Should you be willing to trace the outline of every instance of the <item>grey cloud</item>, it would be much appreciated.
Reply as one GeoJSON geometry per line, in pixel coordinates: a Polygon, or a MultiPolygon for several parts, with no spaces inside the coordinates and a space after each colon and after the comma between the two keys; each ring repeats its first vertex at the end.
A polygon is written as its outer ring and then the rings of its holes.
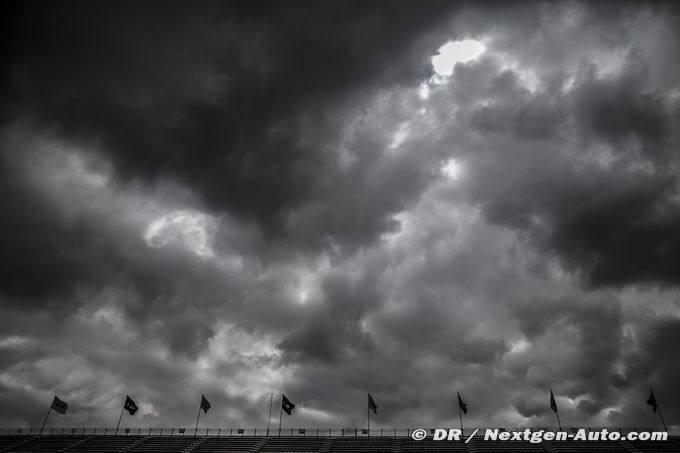
{"type": "MultiPolygon", "coordinates": [[[[492,97],[489,105],[474,109],[468,121],[477,131],[489,135],[489,146],[506,148],[496,155],[498,160],[482,160],[470,151],[466,153],[476,177],[471,178],[470,192],[474,200],[481,204],[489,221],[528,232],[544,243],[546,248],[562,255],[566,264],[582,270],[594,286],[642,282],[671,283],[674,279],[676,235],[672,227],[678,211],[674,198],[677,190],[675,147],[675,136],[669,132],[668,125],[676,120],[665,99],[638,84],[626,82],[626,71],[617,79],[577,78],[572,93],[564,95],[557,92],[533,93],[519,89],[516,77],[498,71],[496,82],[491,79],[479,95],[492,97]],[[610,148],[610,163],[606,164],[591,159],[602,151],[595,151],[598,145],[587,137],[602,138],[610,148]],[[508,77],[513,81],[499,93],[493,93],[498,81],[508,77]],[[629,142],[636,137],[640,140],[642,154],[629,142]],[[496,183],[492,186],[484,184],[490,177],[496,183]]],[[[481,153],[490,153],[483,139],[471,145],[481,153]]],[[[466,143],[465,131],[461,131],[458,138],[466,143]]],[[[477,71],[485,71],[489,68],[480,66],[477,71]]]]}
{"type": "Polygon", "coordinates": [[[5,91],[16,114],[26,116],[41,126],[55,128],[63,136],[74,139],[95,138],[104,141],[104,148],[114,162],[117,173],[126,178],[172,176],[195,188],[212,207],[227,209],[258,224],[267,235],[281,233],[282,220],[288,211],[299,208],[314,195],[312,191],[332,169],[333,156],[323,152],[324,142],[336,134],[334,116],[346,105],[356,105],[356,97],[385,85],[413,83],[428,74],[427,47],[437,45],[430,34],[446,17],[453,4],[432,1],[426,9],[398,2],[381,8],[376,2],[294,3],[285,6],[264,1],[256,9],[241,2],[207,3],[190,11],[178,4],[163,8],[163,14],[156,14],[157,5],[151,3],[142,8],[105,3],[95,7],[86,3],[69,5],[80,9],[77,16],[55,7],[19,8],[7,32],[19,48],[32,50],[18,53],[11,63],[5,91]],[[104,16],[107,26],[94,27],[104,16]],[[32,34],[25,31],[29,26],[39,27],[32,34]],[[61,33],[66,23],[70,33],[61,33]],[[158,31],[151,34],[149,23],[158,31]],[[124,27],[125,37],[118,33],[124,27]]]}
{"type": "Polygon", "coordinates": [[[464,362],[478,364],[484,364],[496,361],[501,355],[508,351],[509,347],[505,341],[500,339],[492,339],[490,340],[483,340],[475,342],[467,342],[453,347],[453,359],[457,361],[460,360],[464,362]]]}
{"type": "Polygon", "coordinates": [[[578,405],[578,410],[585,414],[587,416],[592,416],[596,414],[602,410],[603,406],[602,404],[595,403],[589,400],[582,400],[578,405]]]}
{"type": "Polygon", "coordinates": [[[284,353],[289,355],[291,359],[309,359],[326,361],[332,363],[357,355],[370,357],[374,349],[370,333],[362,330],[361,321],[366,315],[377,308],[381,300],[374,283],[375,273],[369,269],[357,282],[351,276],[340,274],[329,275],[323,282],[324,301],[302,328],[285,337],[279,345],[284,353]]]}

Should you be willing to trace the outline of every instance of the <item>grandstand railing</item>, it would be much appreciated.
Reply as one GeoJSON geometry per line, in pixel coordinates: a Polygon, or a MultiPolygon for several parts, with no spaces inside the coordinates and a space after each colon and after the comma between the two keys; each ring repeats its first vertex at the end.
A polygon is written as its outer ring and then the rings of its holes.
{"type": "MultiPolygon", "coordinates": [[[[416,428],[373,428],[369,430],[360,428],[250,428],[183,428],[118,428],[64,428],[31,428],[0,428],[0,436],[23,435],[35,436],[39,435],[48,436],[151,436],[252,437],[409,437],[416,428]]],[[[632,431],[643,432],[663,431],[662,427],[563,427],[562,431],[575,432],[579,429],[585,429],[589,432],[605,429],[626,434],[632,431]]],[[[482,434],[487,429],[500,429],[510,432],[523,431],[527,429],[534,431],[542,430],[555,432],[561,430],[557,427],[518,427],[508,428],[504,427],[476,428],[464,428],[463,435],[471,435],[477,428],[482,434]]],[[[680,436],[680,426],[673,426],[668,428],[668,436],[680,436]]],[[[426,428],[429,433],[433,433],[435,428],[426,428]]],[[[442,426],[441,428],[456,428],[442,426]]]]}

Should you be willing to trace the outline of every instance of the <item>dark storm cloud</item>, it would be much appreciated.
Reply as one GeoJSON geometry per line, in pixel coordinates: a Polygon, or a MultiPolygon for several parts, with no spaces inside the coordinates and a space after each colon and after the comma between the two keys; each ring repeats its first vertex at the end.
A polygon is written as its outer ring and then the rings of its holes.
{"type": "MultiPolygon", "coordinates": [[[[5,259],[0,266],[2,305],[27,310],[35,315],[45,309],[60,323],[108,288],[121,288],[118,302],[130,315],[130,322],[138,323],[144,332],[153,333],[155,329],[148,328],[148,319],[158,315],[152,311],[161,308],[173,325],[160,329],[164,335],[180,330],[186,319],[172,317],[173,312],[158,299],[171,290],[178,275],[189,276],[191,267],[172,258],[164,260],[142,252],[147,248],[142,239],[131,235],[128,226],[110,214],[93,210],[85,205],[95,200],[106,210],[107,199],[74,181],[72,199],[62,200],[64,186],[49,186],[63,176],[58,165],[62,163],[59,145],[32,141],[21,133],[8,133],[3,139],[1,194],[2,223],[0,229],[5,259]],[[45,146],[51,149],[51,157],[44,159],[35,149],[45,146]],[[14,150],[16,154],[10,155],[8,149],[14,150]]],[[[170,342],[175,350],[186,352],[199,350],[211,333],[205,319],[195,320],[192,325],[193,339],[185,337],[181,343],[170,342]],[[206,327],[193,331],[201,323],[206,327]]],[[[203,272],[198,274],[207,279],[210,274],[203,272]]],[[[14,329],[6,325],[6,334],[14,329]]],[[[66,172],[66,179],[75,176],[66,172]]]]}
{"type": "Polygon", "coordinates": [[[650,414],[644,420],[649,424],[656,424],[657,420],[645,402],[649,395],[649,387],[653,388],[656,397],[665,417],[669,424],[676,423],[669,420],[677,420],[680,415],[680,403],[675,384],[680,377],[680,369],[675,358],[674,345],[678,345],[680,321],[676,318],[645,323],[640,333],[640,343],[636,351],[632,353],[625,371],[628,386],[631,390],[632,397],[628,399],[622,409],[622,413],[618,417],[618,422],[629,423],[636,418],[632,415],[639,411],[650,414]],[[640,385],[642,381],[649,385],[640,385]]]}
{"type": "Polygon", "coordinates": [[[643,58],[634,54],[628,56],[625,71],[621,77],[611,80],[598,80],[595,65],[582,69],[586,73],[579,82],[575,103],[575,114],[585,135],[592,135],[596,138],[606,140],[616,149],[625,147],[626,143],[636,139],[641,143],[643,151],[649,154],[661,153],[667,150],[663,144],[669,132],[670,118],[662,94],[646,90],[646,65],[643,58]]]}
{"type": "Polygon", "coordinates": [[[453,346],[453,359],[457,361],[461,361],[465,363],[484,364],[492,362],[496,360],[510,349],[504,340],[497,339],[495,340],[481,340],[474,343],[466,342],[462,344],[453,346]]]}
{"type": "MultiPolygon", "coordinates": [[[[68,209],[55,205],[49,197],[27,177],[26,168],[31,165],[31,151],[25,144],[5,136],[2,142],[3,151],[0,155],[0,209],[3,220],[0,226],[0,240],[6,259],[0,265],[1,292],[9,303],[20,304],[27,308],[37,308],[52,303],[54,308],[72,309],[76,301],[71,297],[81,289],[97,288],[123,281],[126,277],[123,269],[130,264],[118,247],[109,240],[98,219],[71,214],[68,209]],[[8,149],[17,150],[17,155],[9,156],[8,149]]],[[[146,286],[144,273],[131,273],[126,276],[132,278],[139,288],[146,286]]]]}
{"type": "MultiPolygon", "coordinates": [[[[627,82],[629,78],[636,79],[634,63],[627,62],[618,77],[594,78],[591,70],[586,70],[587,75],[576,76],[573,89],[565,94],[555,87],[533,93],[521,88],[517,76],[499,71],[478,94],[492,99],[489,105],[473,108],[468,121],[475,129],[500,141],[503,136],[513,137],[498,146],[507,148],[499,157],[500,162],[481,161],[471,193],[482,205],[489,221],[527,231],[563,257],[568,265],[581,269],[593,285],[617,285],[642,282],[673,284],[677,283],[678,234],[675,228],[680,210],[676,197],[678,186],[677,134],[669,125],[677,123],[677,102],[639,81],[627,82]],[[564,150],[577,145],[576,155],[568,156],[564,150]],[[588,152],[601,162],[578,159],[579,154],[588,159],[588,152]],[[492,186],[485,184],[491,177],[496,183],[492,186]]],[[[488,71],[488,67],[481,66],[469,70],[488,71]]]]}
{"type": "Polygon", "coordinates": [[[328,276],[322,284],[325,301],[312,316],[303,328],[286,337],[280,344],[282,351],[291,355],[293,360],[317,359],[333,363],[353,355],[371,356],[374,350],[373,344],[369,333],[363,331],[359,323],[368,313],[376,309],[382,299],[375,286],[376,271],[363,273],[360,280],[356,281],[350,276],[341,274],[328,276]]]}
{"type": "Polygon", "coordinates": [[[47,296],[58,298],[71,294],[80,279],[96,278],[99,272],[96,256],[105,253],[97,244],[86,244],[94,226],[76,222],[64,225],[54,221],[59,216],[54,208],[41,202],[40,197],[34,197],[30,189],[21,186],[9,172],[4,171],[0,189],[3,195],[1,201],[3,222],[2,227],[2,240],[4,253],[12,260],[4,260],[0,272],[3,283],[2,292],[11,299],[45,301],[47,296]]]}
{"type": "MultiPolygon", "coordinates": [[[[575,349],[569,353],[571,360],[559,366],[560,386],[560,393],[574,399],[588,395],[602,405],[611,404],[615,394],[612,390],[611,381],[617,372],[617,366],[622,358],[624,347],[622,336],[622,317],[620,305],[617,300],[607,295],[589,295],[576,294],[562,300],[526,302],[519,310],[520,327],[532,342],[541,342],[554,335],[564,335],[575,349]]],[[[541,389],[545,383],[538,381],[536,386],[541,389]]]]}
{"type": "MultiPolygon", "coordinates": [[[[284,215],[309,199],[314,189],[334,170],[335,157],[322,151],[340,127],[334,116],[379,86],[414,83],[429,73],[428,54],[438,41],[430,35],[421,43],[423,32],[432,33],[454,4],[431,1],[426,9],[405,1],[386,5],[379,2],[313,2],[205,3],[189,10],[178,3],[136,4],[74,2],[60,5],[23,4],[11,19],[9,36],[18,55],[9,61],[5,91],[13,118],[21,116],[74,140],[90,138],[104,141],[104,149],[122,176],[152,178],[168,174],[197,189],[210,205],[255,220],[266,233],[282,233],[284,215]]],[[[368,231],[358,241],[372,239],[374,232],[368,231]]],[[[344,235],[343,229],[334,229],[331,234],[344,235]]]]}

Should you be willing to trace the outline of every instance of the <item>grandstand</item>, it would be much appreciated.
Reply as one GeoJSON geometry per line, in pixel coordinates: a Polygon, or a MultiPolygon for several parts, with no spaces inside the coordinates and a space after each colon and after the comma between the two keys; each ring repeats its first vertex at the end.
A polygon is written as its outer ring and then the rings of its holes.
{"type": "MultiPolygon", "coordinates": [[[[109,453],[139,452],[156,453],[188,452],[203,453],[353,453],[480,452],[520,452],[575,453],[591,452],[614,453],[618,452],[635,453],[647,453],[680,452],[680,429],[670,429],[668,439],[664,441],[545,441],[541,443],[531,443],[527,441],[486,441],[479,434],[467,443],[463,441],[433,441],[430,435],[425,440],[416,441],[411,438],[412,429],[342,429],[292,429],[278,430],[236,428],[195,430],[186,428],[122,429],[116,434],[115,429],[67,428],[45,429],[42,433],[34,429],[0,429],[0,452],[76,452],[109,453]]],[[[659,431],[653,428],[607,428],[625,434],[630,431],[659,431]]],[[[465,429],[465,436],[471,435],[475,429],[465,429]]],[[[556,428],[533,428],[534,431],[543,429],[556,431],[556,428]]],[[[585,428],[590,431],[598,431],[603,428],[585,428]]],[[[577,428],[565,428],[566,432],[577,428]]]]}

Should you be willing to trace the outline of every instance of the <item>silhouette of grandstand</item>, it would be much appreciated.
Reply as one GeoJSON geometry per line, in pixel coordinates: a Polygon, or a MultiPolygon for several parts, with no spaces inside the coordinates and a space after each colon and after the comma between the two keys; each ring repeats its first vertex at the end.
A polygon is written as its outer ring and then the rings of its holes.
{"type": "MultiPolygon", "coordinates": [[[[0,430],[0,452],[75,452],[108,453],[144,452],[155,453],[189,452],[202,453],[372,453],[463,452],[479,453],[488,452],[517,452],[580,453],[591,452],[614,453],[647,453],[680,452],[680,433],[669,429],[669,438],[664,441],[546,441],[539,443],[531,443],[527,441],[486,441],[479,435],[466,443],[462,441],[434,441],[429,437],[418,442],[408,436],[409,430],[371,430],[370,437],[361,429],[324,430],[310,429],[287,429],[279,435],[277,430],[271,430],[272,436],[262,435],[265,430],[243,429],[202,429],[194,436],[194,429],[125,429],[114,435],[110,429],[54,429],[38,434],[30,430],[0,430]]],[[[659,430],[637,428],[638,432],[659,430]]],[[[466,434],[471,434],[473,430],[466,429],[466,434]]],[[[624,434],[629,430],[621,429],[624,434]]]]}

